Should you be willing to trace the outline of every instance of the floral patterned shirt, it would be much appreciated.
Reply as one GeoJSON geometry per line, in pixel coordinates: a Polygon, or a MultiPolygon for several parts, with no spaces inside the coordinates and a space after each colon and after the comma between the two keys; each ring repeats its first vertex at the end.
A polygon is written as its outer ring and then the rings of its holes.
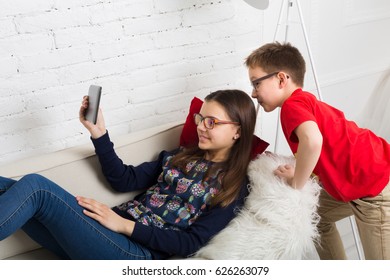
{"type": "Polygon", "coordinates": [[[116,207],[118,210],[126,212],[133,219],[145,225],[152,225],[164,229],[184,229],[191,225],[202,213],[209,206],[211,197],[217,194],[220,187],[222,174],[220,169],[211,176],[205,177],[206,172],[214,163],[203,159],[191,161],[187,164],[185,172],[177,168],[171,167],[171,160],[174,155],[166,155],[163,160],[163,170],[158,178],[157,183],[135,200],[131,200],[116,207]]]}

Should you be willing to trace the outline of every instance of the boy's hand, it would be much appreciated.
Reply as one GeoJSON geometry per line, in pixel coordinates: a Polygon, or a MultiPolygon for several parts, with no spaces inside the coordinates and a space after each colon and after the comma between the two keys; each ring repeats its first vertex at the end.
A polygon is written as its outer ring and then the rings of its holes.
{"type": "Polygon", "coordinates": [[[294,166],[286,164],[287,165],[280,165],[275,171],[274,169],[274,174],[278,177],[285,180],[288,185],[292,187],[294,186],[292,185],[294,176],[295,170],[294,166]]]}
{"type": "Polygon", "coordinates": [[[106,133],[106,129],[104,120],[102,112],[100,108],[99,108],[97,120],[96,125],[95,125],[87,120],[86,121],[85,114],[88,107],[88,96],[84,96],[82,102],[79,113],[79,120],[90,133],[92,138],[96,139],[102,136],[106,133]]]}

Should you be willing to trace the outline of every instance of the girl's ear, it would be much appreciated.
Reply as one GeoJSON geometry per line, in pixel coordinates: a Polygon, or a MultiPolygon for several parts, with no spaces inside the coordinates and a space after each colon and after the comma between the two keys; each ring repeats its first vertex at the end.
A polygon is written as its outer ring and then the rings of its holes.
{"type": "Polygon", "coordinates": [[[240,138],[241,134],[241,129],[239,129],[241,128],[237,129],[237,131],[233,138],[234,140],[238,140],[236,139],[240,138]]]}

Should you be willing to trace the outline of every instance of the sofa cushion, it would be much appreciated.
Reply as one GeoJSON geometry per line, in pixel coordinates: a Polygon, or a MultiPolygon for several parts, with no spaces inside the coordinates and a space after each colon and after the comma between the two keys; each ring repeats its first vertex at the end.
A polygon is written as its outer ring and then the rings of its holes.
{"type": "Polygon", "coordinates": [[[203,102],[202,100],[196,97],[194,97],[191,102],[190,104],[189,111],[184,124],[182,132],[180,136],[180,146],[187,147],[193,146],[198,144],[197,126],[196,125],[194,121],[194,114],[200,112],[203,102]]]}

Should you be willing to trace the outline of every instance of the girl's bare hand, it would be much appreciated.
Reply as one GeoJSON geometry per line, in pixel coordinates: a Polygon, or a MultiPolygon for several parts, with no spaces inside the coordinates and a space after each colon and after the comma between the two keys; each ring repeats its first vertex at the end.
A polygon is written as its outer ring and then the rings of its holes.
{"type": "Polygon", "coordinates": [[[116,213],[108,206],[97,201],[93,199],[77,196],[76,198],[80,206],[84,208],[83,212],[87,216],[97,221],[104,226],[109,229],[115,232],[122,233],[131,236],[134,228],[134,222],[123,218],[116,213]]]}

